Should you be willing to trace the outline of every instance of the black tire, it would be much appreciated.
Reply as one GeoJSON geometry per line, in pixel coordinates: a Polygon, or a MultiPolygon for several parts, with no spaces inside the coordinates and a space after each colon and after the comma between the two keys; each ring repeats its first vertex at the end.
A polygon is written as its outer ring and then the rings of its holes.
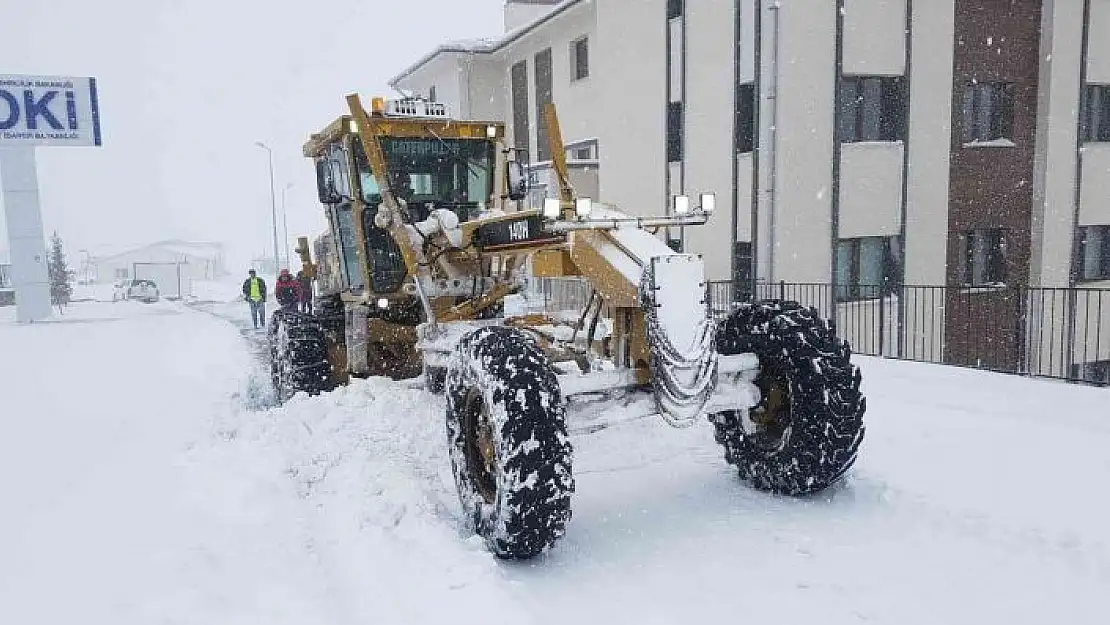
{"type": "Polygon", "coordinates": [[[461,340],[447,372],[447,432],[454,475],[465,517],[495,555],[505,558],[528,559],[551,547],[564,533],[571,514],[570,500],[574,487],[572,472],[572,450],[565,424],[566,407],[553,368],[532,340],[518,330],[504,327],[487,327],[472,332],[461,340]]]}
{"type": "Polygon", "coordinates": [[[759,489],[787,495],[805,495],[821,491],[840,479],[854,463],[865,432],[863,417],[867,403],[860,390],[861,374],[850,361],[851,352],[849,344],[836,338],[834,330],[813,308],[805,308],[796,303],[771,300],[745,304],[731,314],[718,333],[718,352],[725,355],[753,353],[760,359],[760,371],[756,383],[762,394],[760,404],[753,408],[747,422],[740,411],[723,412],[709,416],[715,426],[717,442],[723,445],[727,462],[736,466],[741,477],[759,489]]]}
{"type": "Polygon", "coordinates": [[[438,395],[444,393],[446,386],[447,368],[440,366],[430,366],[425,364],[423,370],[425,389],[430,392],[438,395]]]}
{"type": "Polygon", "coordinates": [[[332,371],[328,356],[327,338],[323,326],[311,316],[291,311],[279,310],[274,313],[268,330],[271,360],[271,377],[278,402],[284,402],[299,392],[315,395],[331,388],[332,371]]]}

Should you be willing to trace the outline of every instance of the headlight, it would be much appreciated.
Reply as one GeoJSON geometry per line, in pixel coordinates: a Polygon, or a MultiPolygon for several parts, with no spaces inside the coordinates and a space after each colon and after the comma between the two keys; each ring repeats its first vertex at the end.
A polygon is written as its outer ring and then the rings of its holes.
{"type": "Polygon", "coordinates": [[[387,309],[389,306],[389,300],[385,298],[381,298],[377,300],[377,307],[380,309],[387,309]]]}
{"type": "Polygon", "coordinates": [[[558,219],[561,213],[561,201],[557,198],[545,198],[543,206],[543,217],[550,219],[558,219]]]}
{"type": "Polygon", "coordinates": [[[715,193],[704,193],[700,195],[701,211],[708,214],[712,214],[715,209],[715,193]]]}
{"type": "Polygon", "coordinates": [[[587,197],[588,198],[578,198],[576,201],[576,215],[581,218],[588,217],[592,211],[592,199],[587,197]]]}
{"type": "Polygon", "coordinates": [[[688,196],[684,195],[679,195],[673,197],[673,213],[676,215],[686,215],[690,213],[690,200],[688,196]]]}
{"type": "Polygon", "coordinates": [[[497,137],[497,127],[492,125],[487,125],[486,132],[487,138],[493,139],[497,137]]]}

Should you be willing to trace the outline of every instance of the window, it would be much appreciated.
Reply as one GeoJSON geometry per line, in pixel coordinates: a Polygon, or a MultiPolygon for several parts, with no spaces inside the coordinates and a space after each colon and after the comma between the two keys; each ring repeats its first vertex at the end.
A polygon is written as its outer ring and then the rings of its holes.
{"type": "Polygon", "coordinates": [[[1004,285],[1007,277],[1006,266],[1006,237],[1003,229],[980,229],[967,232],[960,237],[959,245],[960,257],[960,283],[965,286],[991,286],[1004,285]]]}
{"type": "Polygon", "coordinates": [[[436,87],[437,86],[433,85],[429,87],[428,98],[432,102],[437,102],[437,94],[436,87]]]}
{"type": "Polygon", "coordinates": [[[592,161],[598,159],[598,144],[596,140],[591,140],[583,142],[567,145],[567,157],[569,160],[592,161]]]}
{"type": "Polygon", "coordinates": [[[352,288],[357,288],[363,286],[361,270],[359,263],[352,207],[348,202],[335,208],[335,217],[339,240],[339,245],[341,253],[341,265],[348,285],[352,288]]]}
{"type": "Polygon", "coordinates": [[[667,19],[673,19],[681,16],[683,12],[683,0],[667,0],[667,19]]]}
{"type": "Polygon", "coordinates": [[[977,143],[992,142],[1002,144],[1013,141],[1014,97],[1014,89],[1011,83],[973,83],[965,87],[963,102],[963,138],[965,143],[977,143]]]}
{"type": "Polygon", "coordinates": [[[894,287],[898,284],[901,271],[901,246],[897,237],[865,237],[852,239],[843,239],[838,242],[836,275],[837,299],[842,301],[856,299],[874,298],[891,293],[894,287]]]}
{"type": "Polygon", "coordinates": [[[125,279],[129,278],[129,270],[126,268],[115,268],[115,279],[125,279]]]}
{"type": "Polygon", "coordinates": [[[1082,122],[1084,127],[1082,135],[1085,141],[1092,142],[1110,142],[1110,85],[1087,85],[1086,89],[1082,122]]]}
{"type": "Polygon", "coordinates": [[[678,162],[682,160],[683,156],[683,102],[669,102],[667,110],[666,130],[667,142],[667,156],[668,162],[678,162]]]}
{"type": "Polygon", "coordinates": [[[754,126],[755,110],[754,84],[749,83],[737,85],[736,98],[736,115],[735,124],[737,152],[742,153],[753,152],[755,145],[755,130],[754,126]]]}
{"type": "Polygon", "coordinates": [[[529,116],[528,78],[527,61],[521,61],[511,66],[511,85],[513,124],[514,147],[527,155],[530,149],[529,141],[530,137],[529,116]]]}
{"type": "Polygon", "coordinates": [[[536,104],[536,115],[538,127],[537,144],[537,161],[549,161],[552,157],[549,144],[549,130],[543,112],[546,105],[552,101],[552,56],[551,49],[547,48],[534,56],[536,104]]]}
{"type": "Polygon", "coordinates": [[[751,242],[741,241],[735,241],[733,249],[733,282],[734,294],[733,301],[749,301],[752,296],[753,247],[751,242]]]}
{"type": "Polygon", "coordinates": [[[1080,227],[1080,256],[1082,264],[1082,280],[1110,280],[1110,225],[1101,225],[1099,226],[1080,227]]]}
{"type": "Polygon", "coordinates": [[[584,37],[571,43],[571,56],[570,63],[572,70],[572,81],[582,80],[589,76],[588,38],[584,37]]]}
{"type": "Polygon", "coordinates": [[[842,142],[883,141],[895,141],[905,139],[905,82],[902,77],[849,76],[841,78],[839,120],[842,142]]]}

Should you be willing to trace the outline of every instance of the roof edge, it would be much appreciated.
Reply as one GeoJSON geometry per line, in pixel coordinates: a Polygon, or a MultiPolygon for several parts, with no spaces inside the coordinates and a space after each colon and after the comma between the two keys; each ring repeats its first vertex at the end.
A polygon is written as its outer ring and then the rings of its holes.
{"type": "Polygon", "coordinates": [[[473,46],[467,46],[457,43],[441,45],[426,54],[392,78],[387,83],[391,88],[398,89],[398,83],[407,78],[440,55],[446,53],[477,54],[492,54],[515,42],[574,7],[592,0],[564,0],[561,4],[557,5],[548,13],[514,30],[508,32],[496,39],[491,39],[486,43],[473,46]]]}

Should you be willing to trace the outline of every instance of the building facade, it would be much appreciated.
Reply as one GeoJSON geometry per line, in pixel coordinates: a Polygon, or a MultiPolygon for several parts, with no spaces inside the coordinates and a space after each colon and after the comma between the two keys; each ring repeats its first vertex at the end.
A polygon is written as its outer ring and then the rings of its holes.
{"type": "Polygon", "coordinates": [[[948,362],[1005,368],[1012,360],[1066,341],[1075,347],[1069,361],[1081,367],[1110,361],[1110,340],[1075,340],[1081,331],[1110,327],[1110,309],[1090,311],[1073,294],[1029,310],[1030,288],[1110,288],[1110,38],[1110,0],[567,0],[559,2],[509,0],[506,4],[506,33],[502,38],[441,46],[396,76],[394,86],[444,102],[460,116],[506,120],[514,145],[529,158],[541,195],[550,161],[540,109],[548,100],[556,103],[578,190],[636,214],[663,214],[672,195],[716,192],[721,208],[707,226],[665,233],[675,247],[702,254],[711,280],[732,280],[741,292],[757,284],[832,285],[820,302],[828,315],[870,318],[882,327],[877,351],[942,353],[948,362]],[[928,319],[906,312],[928,307],[928,319]],[[513,21],[527,9],[531,22],[513,21]]]}

